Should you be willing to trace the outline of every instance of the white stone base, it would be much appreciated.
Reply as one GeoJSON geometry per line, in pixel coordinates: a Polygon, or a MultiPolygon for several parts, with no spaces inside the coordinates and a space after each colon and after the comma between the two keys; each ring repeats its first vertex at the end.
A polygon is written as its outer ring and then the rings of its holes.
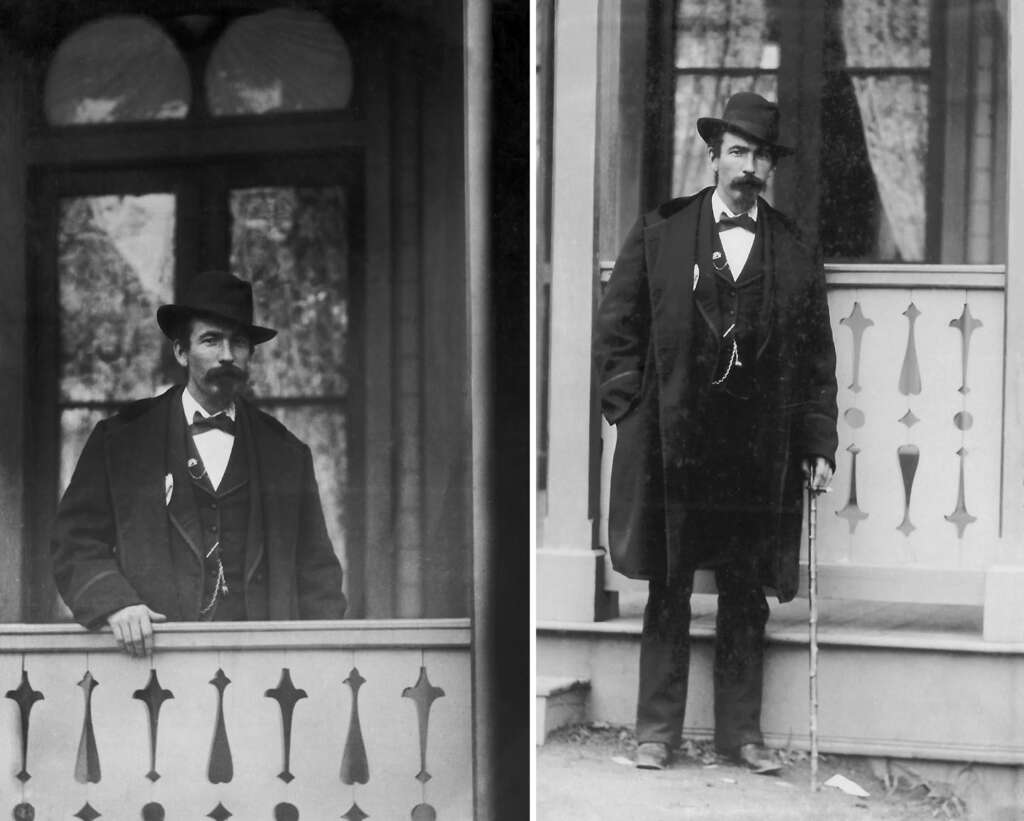
{"type": "Polygon", "coordinates": [[[604,589],[604,577],[603,551],[580,549],[558,549],[544,548],[537,550],[536,580],[537,621],[583,622],[599,621],[617,616],[617,595],[604,589]]]}
{"type": "Polygon", "coordinates": [[[1019,642],[1024,641],[1024,610],[1021,606],[1021,600],[1024,595],[1024,566],[1007,566],[992,566],[986,571],[983,629],[983,635],[986,641],[1019,642]]]}
{"type": "Polygon", "coordinates": [[[550,732],[564,726],[587,722],[587,697],[590,687],[589,681],[570,677],[537,676],[536,685],[536,714],[537,726],[536,743],[542,746],[550,732]]]}

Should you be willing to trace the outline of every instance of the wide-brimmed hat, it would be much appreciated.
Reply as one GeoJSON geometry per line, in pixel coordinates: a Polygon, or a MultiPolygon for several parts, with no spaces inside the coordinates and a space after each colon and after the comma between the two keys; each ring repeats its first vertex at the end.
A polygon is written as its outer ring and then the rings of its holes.
{"type": "Polygon", "coordinates": [[[228,322],[244,328],[253,344],[260,344],[276,336],[277,330],[253,324],[253,306],[252,287],[250,283],[232,275],[221,271],[210,271],[198,275],[187,284],[178,302],[160,306],[157,312],[157,321],[162,331],[172,339],[183,321],[195,317],[207,317],[228,322]]]}
{"type": "Polygon", "coordinates": [[[709,142],[726,130],[737,133],[747,138],[770,147],[779,156],[793,154],[793,149],[778,143],[779,129],[779,112],[778,105],[753,92],[741,92],[733,95],[727,102],[722,118],[702,117],[697,120],[697,130],[705,142],[709,142]]]}

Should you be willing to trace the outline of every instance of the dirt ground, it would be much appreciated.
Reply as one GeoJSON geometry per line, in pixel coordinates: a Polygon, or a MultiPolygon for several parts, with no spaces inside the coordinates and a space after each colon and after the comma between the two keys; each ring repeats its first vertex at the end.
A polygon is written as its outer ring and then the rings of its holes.
{"type": "Polygon", "coordinates": [[[819,783],[839,772],[871,794],[867,798],[855,797],[832,787],[810,791],[810,763],[806,752],[778,751],[785,766],[778,776],[756,775],[716,756],[709,742],[686,741],[670,768],[662,771],[637,770],[632,764],[636,745],[629,729],[596,725],[565,728],[554,733],[537,751],[536,780],[537,821],[617,821],[625,818],[640,821],[731,821],[735,819],[755,819],[767,821],[916,821],[967,817],[966,806],[958,799],[927,783],[908,783],[902,779],[888,785],[874,775],[867,760],[853,757],[822,756],[819,765],[819,783]]]}

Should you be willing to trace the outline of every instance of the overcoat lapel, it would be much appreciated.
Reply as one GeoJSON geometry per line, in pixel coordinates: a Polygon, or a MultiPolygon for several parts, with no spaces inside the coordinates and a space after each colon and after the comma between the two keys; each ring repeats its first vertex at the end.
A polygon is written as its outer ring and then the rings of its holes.
{"type": "Polygon", "coordinates": [[[759,337],[761,341],[756,354],[759,360],[769,343],[775,322],[776,314],[776,295],[779,275],[777,270],[781,265],[784,270],[789,270],[793,263],[785,237],[788,237],[776,223],[776,217],[773,210],[764,200],[760,198],[758,211],[764,221],[762,233],[764,266],[763,271],[764,279],[762,304],[759,319],[759,337]]]}
{"type": "Polygon", "coordinates": [[[188,471],[189,454],[186,442],[186,430],[184,413],[180,412],[180,392],[175,392],[175,396],[179,401],[170,402],[166,444],[166,471],[173,476],[173,492],[167,508],[167,514],[172,525],[183,539],[198,561],[203,562],[202,542],[202,528],[191,478],[188,471]]]}
{"type": "Polygon", "coordinates": [[[243,402],[239,401],[237,407],[238,435],[245,450],[248,466],[250,495],[249,516],[246,539],[244,577],[248,584],[264,557],[266,540],[264,522],[267,517],[273,522],[276,511],[267,507],[273,507],[276,494],[268,494],[266,484],[269,479],[261,470],[260,457],[264,452],[264,448],[273,446],[265,441],[268,437],[264,436],[257,421],[243,402]]]}
{"type": "MultiPolygon", "coordinates": [[[[134,545],[147,545],[146,551],[133,550],[131,561],[154,578],[172,578],[174,573],[170,550],[170,537],[165,509],[165,455],[168,409],[174,407],[173,397],[155,404],[153,412],[145,414],[125,425],[116,437],[111,437],[109,447],[109,469],[112,499],[117,519],[122,550],[134,545]]],[[[180,396],[180,392],[170,391],[168,397],[180,396]]],[[[175,478],[175,493],[180,492],[175,478]]]]}
{"type": "Polygon", "coordinates": [[[652,325],[659,371],[663,375],[672,374],[689,349],[689,337],[693,324],[694,305],[702,319],[717,336],[720,323],[714,285],[709,272],[701,270],[695,289],[693,279],[693,267],[698,264],[697,239],[710,191],[710,187],[689,204],[665,220],[647,229],[645,236],[646,255],[652,304],[652,325]]]}
{"type": "Polygon", "coordinates": [[[713,257],[715,250],[713,239],[713,232],[716,228],[710,206],[710,196],[704,198],[697,211],[697,223],[692,233],[691,242],[695,244],[695,253],[699,272],[699,276],[693,292],[693,299],[701,316],[716,339],[720,339],[723,332],[723,325],[715,277],[720,275],[717,271],[713,257]]]}

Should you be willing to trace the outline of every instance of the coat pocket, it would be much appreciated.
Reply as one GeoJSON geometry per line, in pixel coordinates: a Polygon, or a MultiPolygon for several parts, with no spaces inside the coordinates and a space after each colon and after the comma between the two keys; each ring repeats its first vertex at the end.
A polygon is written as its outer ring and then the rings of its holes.
{"type": "Polygon", "coordinates": [[[603,382],[600,387],[600,392],[603,415],[610,425],[616,425],[624,419],[636,406],[640,402],[642,381],[642,372],[638,370],[630,370],[613,376],[603,382]]]}

